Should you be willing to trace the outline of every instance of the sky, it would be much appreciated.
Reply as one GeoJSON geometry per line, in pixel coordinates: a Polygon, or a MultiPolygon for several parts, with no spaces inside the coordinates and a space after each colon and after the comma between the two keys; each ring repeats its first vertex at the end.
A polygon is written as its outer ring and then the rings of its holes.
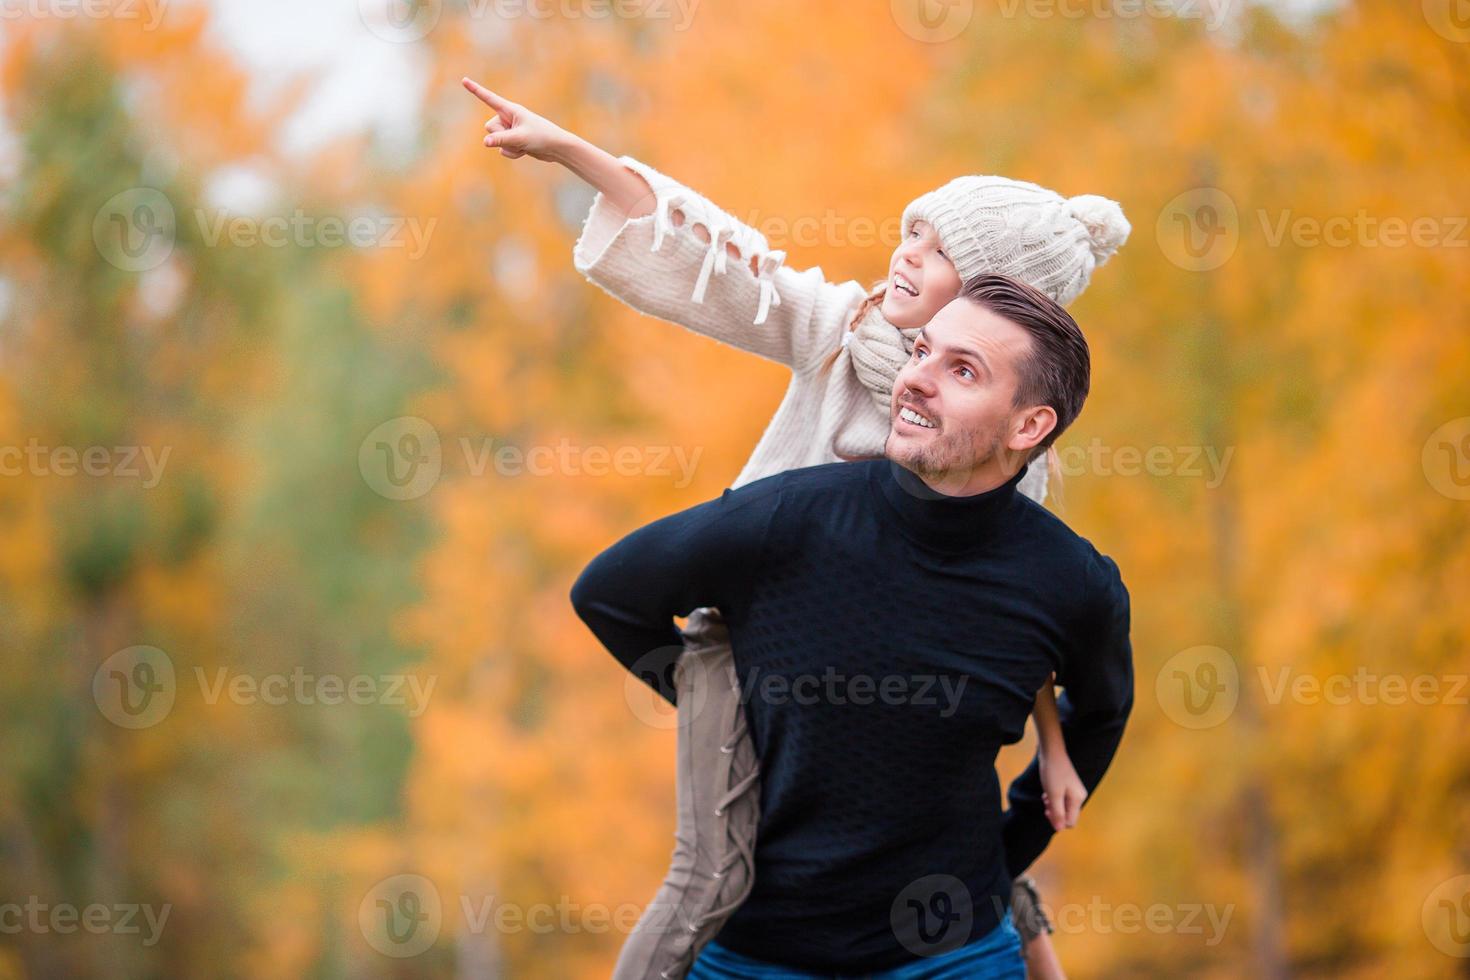
{"type": "Polygon", "coordinates": [[[214,10],[211,29],[216,38],[237,53],[255,77],[259,97],[266,99],[293,75],[316,71],[320,76],[306,104],[281,135],[281,148],[291,152],[307,152],[322,142],[364,127],[374,127],[389,143],[412,139],[417,105],[423,97],[424,75],[417,46],[383,39],[369,29],[388,0],[250,0],[182,0],[186,2],[208,2],[214,10]]]}

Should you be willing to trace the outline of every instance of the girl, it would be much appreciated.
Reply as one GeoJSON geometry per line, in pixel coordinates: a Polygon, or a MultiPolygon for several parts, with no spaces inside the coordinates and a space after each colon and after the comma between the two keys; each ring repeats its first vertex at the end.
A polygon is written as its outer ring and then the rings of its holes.
{"type": "MultiPolygon", "coordinates": [[[[855,281],[828,283],[818,267],[799,273],[784,266],[785,253],[770,249],[763,236],[695,192],[631,157],[617,158],[466,78],[462,84],[493,110],[483,142],[512,160],[525,156],[559,163],[598,190],[574,251],[574,264],[587,278],[634,308],[788,366],[793,376],[783,401],[732,488],[791,468],[880,456],[890,427],[890,397],[897,371],[908,361],[917,330],[958,294],[962,281],[983,271],[1008,275],[1029,283],[1065,305],[1084,290],[1093,271],[1125,241],[1130,229],[1117,203],[1090,194],[1067,199],[1034,184],[997,177],[960,177],[908,204],[886,279],[867,290],[855,281]]],[[[759,763],[746,729],[730,639],[717,609],[692,610],[684,628],[685,648],[672,667],[679,724],[676,847],[664,884],[623,947],[614,980],[681,977],[754,885],[754,851],[759,808],[759,763]]],[[[1064,749],[1053,685],[1039,691],[1035,710],[1045,811],[1055,830],[1073,826],[1087,794],[1064,749]]],[[[1060,977],[1030,879],[1016,879],[1011,913],[1028,940],[1025,947],[1031,976],[1060,977]]],[[[1046,493],[1047,457],[1032,459],[1019,489],[1040,504],[1046,493]]]]}

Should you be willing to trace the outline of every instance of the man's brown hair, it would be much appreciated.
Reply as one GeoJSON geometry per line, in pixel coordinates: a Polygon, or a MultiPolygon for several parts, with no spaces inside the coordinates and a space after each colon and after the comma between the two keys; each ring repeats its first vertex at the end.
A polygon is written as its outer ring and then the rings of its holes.
{"type": "Polygon", "coordinates": [[[1047,404],[1056,412],[1057,422],[1054,428],[1031,452],[1028,460],[1046,451],[1078,416],[1088,393],[1090,384],[1090,351],[1081,329],[1063,307],[1034,287],[1013,278],[994,274],[981,274],[963,283],[959,296],[1024,329],[1031,338],[1030,352],[1017,363],[1018,381],[1013,407],[1047,404]]]}

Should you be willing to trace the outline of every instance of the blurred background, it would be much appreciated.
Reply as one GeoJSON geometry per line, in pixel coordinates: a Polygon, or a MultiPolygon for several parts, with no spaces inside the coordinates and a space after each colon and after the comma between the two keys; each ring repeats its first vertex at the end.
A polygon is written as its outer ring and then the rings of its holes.
{"type": "MultiPolygon", "coordinates": [[[[1131,592],[1138,700],[1118,757],[1077,829],[1060,834],[1034,868],[1073,977],[1470,977],[1470,322],[1470,7],[1462,0],[804,0],[312,0],[0,0],[0,910],[0,977],[603,977],[669,864],[674,823],[674,719],[598,645],[569,607],[569,584],[591,556],[638,525],[718,495],[737,474],[785,391],[786,369],[630,312],[576,274],[570,256],[592,193],[560,168],[481,147],[486,110],[458,87],[467,74],[613,151],[650,162],[761,230],[792,266],[868,283],[883,277],[906,201],[959,173],[997,173],[1121,201],[1134,234],[1073,308],[1094,349],[1093,395],[1060,446],[1064,478],[1052,508],[1118,562],[1131,592]]],[[[1002,754],[1007,779],[1030,758],[1031,737],[1002,754]]]]}

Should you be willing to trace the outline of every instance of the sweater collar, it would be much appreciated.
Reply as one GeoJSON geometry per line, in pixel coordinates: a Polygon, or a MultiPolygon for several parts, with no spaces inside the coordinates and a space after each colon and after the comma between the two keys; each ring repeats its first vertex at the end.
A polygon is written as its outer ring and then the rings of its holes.
{"type": "Polygon", "coordinates": [[[1018,500],[1018,486],[1027,471],[1025,466],[1005,482],[989,490],[966,496],[952,496],[934,491],[915,473],[890,459],[875,460],[870,479],[876,484],[879,495],[886,501],[903,533],[920,545],[937,551],[956,552],[969,550],[992,538],[1014,518],[1018,500]]]}

